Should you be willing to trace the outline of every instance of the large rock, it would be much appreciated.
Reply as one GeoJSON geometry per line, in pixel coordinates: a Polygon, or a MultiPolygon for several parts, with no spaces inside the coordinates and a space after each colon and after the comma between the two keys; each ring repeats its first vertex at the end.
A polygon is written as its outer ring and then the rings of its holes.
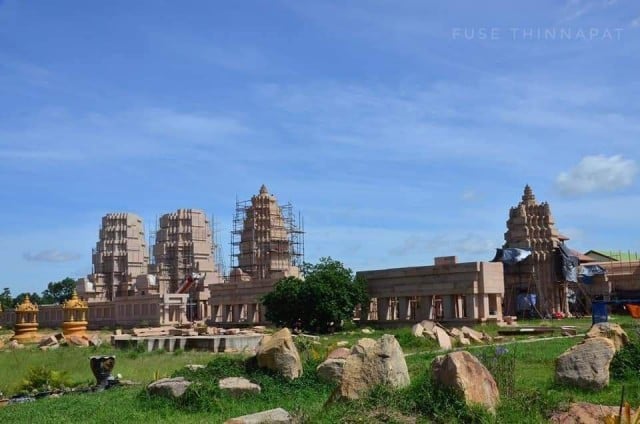
{"type": "Polygon", "coordinates": [[[433,321],[429,320],[424,320],[420,322],[420,325],[426,330],[432,332],[434,332],[434,328],[436,325],[437,324],[433,321]]]}
{"type": "Polygon", "coordinates": [[[81,347],[88,347],[89,345],[89,340],[81,336],[75,335],[71,335],[64,338],[69,345],[73,345],[81,347]]]}
{"type": "Polygon", "coordinates": [[[452,349],[452,343],[451,339],[449,335],[445,330],[440,327],[434,327],[436,337],[439,344],[442,349],[448,350],[452,349]]]}
{"type": "Polygon", "coordinates": [[[324,381],[335,383],[339,383],[341,380],[346,359],[338,358],[329,358],[323,362],[318,366],[316,370],[319,378],[324,381]]]}
{"type": "Polygon", "coordinates": [[[616,351],[614,342],[607,338],[603,337],[595,337],[593,338],[588,338],[579,344],[569,349],[557,358],[555,376],[557,381],[564,384],[589,389],[601,389],[609,385],[609,366],[616,351]]]}
{"type": "Polygon", "coordinates": [[[58,339],[53,335],[49,336],[47,336],[42,338],[39,343],[37,347],[46,347],[56,345],[58,345],[58,339]]]}
{"type": "Polygon", "coordinates": [[[609,406],[580,402],[570,404],[568,410],[554,413],[550,418],[549,422],[555,424],[599,424],[604,423],[604,418],[609,415],[618,415],[619,411],[619,406],[609,406]]]}
{"type": "Polygon", "coordinates": [[[280,408],[264,411],[257,413],[238,417],[230,419],[224,422],[224,424],[269,424],[290,423],[294,422],[291,416],[286,410],[280,408]]]}
{"type": "Polygon", "coordinates": [[[246,379],[241,377],[229,377],[223,379],[219,381],[219,387],[221,390],[229,392],[232,396],[241,396],[247,394],[259,394],[261,391],[260,385],[253,383],[246,379]]]}
{"type": "Polygon", "coordinates": [[[616,351],[620,350],[621,348],[629,343],[629,338],[625,331],[619,326],[621,325],[605,322],[602,323],[594,324],[591,328],[586,334],[586,338],[603,337],[609,338],[614,343],[616,351]]]}
{"type": "Polygon", "coordinates": [[[327,359],[346,359],[350,354],[350,349],[344,347],[340,347],[335,349],[328,354],[327,359]]]}
{"type": "Polygon", "coordinates": [[[383,335],[379,340],[375,341],[371,339],[361,339],[353,347],[349,356],[346,360],[343,371],[341,383],[334,395],[335,398],[357,399],[364,395],[375,386],[382,384],[397,388],[405,387],[411,383],[404,355],[398,341],[391,335],[383,335]]]}
{"type": "Polygon", "coordinates": [[[192,383],[183,377],[176,377],[174,378],[164,378],[156,381],[148,385],[147,389],[149,393],[166,397],[177,398],[183,395],[192,383]]]}
{"type": "Polygon", "coordinates": [[[292,338],[291,332],[285,328],[273,334],[264,336],[256,349],[256,358],[259,367],[270,369],[279,373],[285,377],[292,380],[301,376],[303,372],[301,360],[292,338]]]}
{"type": "Polygon", "coordinates": [[[418,337],[424,337],[424,327],[420,324],[418,323],[413,325],[411,331],[413,336],[418,337]]]}
{"type": "Polygon", "coordinates": [[[452,388],[462,394],[467,404],[478,404],[486,407],[489,411],[494,412],[499,400],[499,393],[497,385],[493,377],[483,364],[474,356],[464,350],[437,357],[433,362],[431,368],[433,378],[442,385],[452,388]]]}

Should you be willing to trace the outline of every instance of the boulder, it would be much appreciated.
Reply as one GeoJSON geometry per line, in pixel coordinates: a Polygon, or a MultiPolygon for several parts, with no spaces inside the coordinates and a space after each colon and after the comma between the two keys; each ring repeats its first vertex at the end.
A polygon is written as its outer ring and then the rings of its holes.
{"type": "Polygon", "coordinates": [[[206,368],[206,366],[201,364],[188,364],[184,367],[191,371],[195,371],[206,368]]]}
{"type": "Polygon", "coordinates": [[[481,340],[483,337],[483,333],[466,326],[463,326],[461,329],[462,333],[467,337],[473,340],[481,340]]]}
{"type": "Polygon", "coordinates": [[[448,350],[452,349],[452,342],[450,337],[445,330],[441,328],[436,326],[434,328],[438,343],[442,349],[448,350]]]}
{"type": "Polygon", "coordinates": [[[339,347],[349,346],[349,342],[347,341],[340,341],[335,344],[339,347]]]}
{"type": "Polygon", "coordinates": [[[265,335],[260,342],[256,349],[256,358],[259,367],[269,369],[277,372],[289,379],[295,379],[301,376],[303,372],[301,360],[292,338],[291,332],[285,328],[271,335],[265,335]]]}
{"type": "Polygon", "coordinates": [[[49,350],[56,349],[60,347],[60,344],[57,344],[57,343],[53,345],[41,346],[38,348],[43,351],[49,350]]]}
{"type": "Polygon", "coordinates": [[[52,336],[47,336],[42,338],[39,343],[37,347],[46,347],[54,345],[58,345],[58,340],[55,336],[51,335],[52,336]]]}
{"type": "Polygon", "coordinates": [[[478,404],[483,406],[494,413],[500,397],[497,385],[493,377],[483,364],[474,356],[466,351],[459,351],[437,357],[433,362],[431,368],[433,378],[439,383],[444,386],[452,388],[462,394],[467,404],[478,404]]]}
{"type": "Polygon", "coordinates": [[[253,383],[246,379],[241,377],[229,377],[223,379],[219,381],[219,388],[224,391],[228,391],[232,396],[241,396],[247,394],[259,394],[261,391],[260,385],[253,383]]]}
{"type": "Polygon", "coordinates": [[[433,330],[436,325],[436,323],[432,321],[428,320],[424,320],[420,322],[420,324],[425,330],[433,332],[435,331],[433,330]]]}
{"type": "Polygon", "coordinates": [[[66,342],[70,345],[73,345],[81,347],[88,347],[89,345],[89,341],[85,338],[81,336],[75,335],[70,335],[65,338],[66,342]]]}
{"type": "Polygon", "coordinates": [[[619,351],[621,348],[629,343],[629,338],[625,331],[617,324],[605,322],[601,322],[603,323],[594,324],[591,328],[586,334],[586,338],[603,337],[609,338],[614,343],[616,351],[619,351]]]}
{"type": "Polygon", "coordinates": [[[555,424],[600,424],[605,422],[604,418],[609,415],[617,415],[619,412],[619,406],[610,406],[600,405],[582,402],[570,404],[568,410],[554,413],[550,418],[549,422],[555,424]]]}
{"type": "Polygon", "coordinates": [[[413,336],[418,337],[424,337],[424,326],[423,328],[421,324],[418,323],[413,325],[411,331],[413,336]]]}
{"type": "Polygon", "coordinates": [[[453,328],[449,330],[450,335],[457,338],[459,335],[463,334],[461,330],[457,328],[453,328]]]}
{"type": "Polygon", "coordinates": [[[457,337],[457,338],[459,342],[462,346],[467,346],[471,345],[471,343],[469,339],[465,337],[461,332],[457,337]]]}
{"type": "Polygon", "coordinates": [[[281,408],[277,408],[253,414],[238,417],[230,419],[224,422],[224,424],[269,424],[292,423],[293,420],[290,414],[285,410],[281,408]]]}
{"type": "Polygon", "coordinates": [[[344,347],[340,347],[335,349],[328,354],[327,359],[346,359],[350,354],[350,349],[344,347]]]}
{"type": "Polygon", "coordinates": [[[319,378],[324,381],[329,382],[335,383],[339,383],[341,380],[346,359],[342,358],[329,358],[320,364],[316,369],[319,378]]]}
{"type": "Polygon", "coordinates": [[[88,341],[89,345],[90,346],[97,347],[101,345],[102,343],[102,339],[97,335],[95,334],[91,336],[86,336],[82,338],[84,338],[88,341]]]}
{"type": "Polygon", "coordinates": [[[429,330],[426,330],[425,328],[424,333],[425,337],[427,337],[427,336],[434,340],[437,340],[437,337],[435,333],[429,330]]]}
{"type": "Polygon", "coordinates": [[[588,389],[601,389],[609,385],[609,366],[615,353],[615,345],[613,341],[604,337],[587,338],[579,344],[570,348],[557,358],[556,363],[555,377],[558,382],[572,386],[588,389]]]}
{"type": "Polygon", "coordinates": [[[192,383],[183,377],[176,377],[174,378],[164,378],[156,381],[148,385],[147,390],[149,393],[162,396],[173,398],[181,397],[192,383]]]}
{"type": "Polygon", "coordinates": [[[370,329],[366,328],[364,329],[362,329],[361,332],[365,334],[372,334],[374,331],[370,329]]]}
{"type": "Polygon", "coordinates": [[[22,343],[21,345],[17,340],[11,340],[8,345],[8,348],[11,349],[22,349],[25,347],[22,343]]]}
{"type": "Polygon", "coordinates": [[[333,399],[357,399],[364,395],[375,386],[382,384],[397,388],[407,387],[410,383],[410,379],[404,355],[398,341],[391,335],[383,335],[379,340],[375,341],[371,339],[361,339],[353,347],[344,365],[341,383],[333,395],[333,399]]]}

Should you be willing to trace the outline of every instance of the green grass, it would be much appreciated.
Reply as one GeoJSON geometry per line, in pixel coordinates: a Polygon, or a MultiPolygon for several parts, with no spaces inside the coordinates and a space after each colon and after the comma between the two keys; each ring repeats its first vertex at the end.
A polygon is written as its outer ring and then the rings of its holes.
{"type": "Polygon", "coordinates": [[[192,351],[175,354],[151,353],[141,353],[135,350],[129,351],[117,350],[110,347],[101,346],[96,348],[62,347],[54,350],[44,351],[31,347],[19,350],[0,350],[0,390],[8,396],[17,393],[20,385],[30,369],[39,366],[43,366],[56,371],[65,372],[74,385],[91,384],[95,383],[89,364],[89,357],[95,355],[116,355],[115,374],[122,374],[123,379],[144,383],[152,381],[156,372],[163,376],[167,376],[187,364],[195,363],[204,364],[211,360],[213,354],[208,352],[200,352],[192,351]]]}
{"type": "MultiPolygon", "coordinates": [[[[63,348],[47,352],[32,350],[0,353],[0,389],[11,394],[9,381],[23,378],[29,368],[38,365],[45,365],[59,371],[66,371],[76,383],[90,383],[92,379],[88,364],[88,355],[116,353],[117,359],[115,370],[125,378],[145,383],[151,381],[156,370],[162,375],[183,375],[195,383],[182,400],[175,402],[146,395],[143,387],[119,388],[96,394],[75,394],[0,409],[0,422],[66,422],[71,421],[105,423],[130,422],[218,423],[232,417],[278,407],[288,410],[305,423],[401,423],[414,418],[419,423],[545,423],[549,413],[574,401],[583,401],[611,405],[617,405],[624,384],[627,400],[634,406],[640,405],[640,381],[629,373],[612,380],[610,386],[599,392],[580,390],[557,385],[553,380],[555,358],[568,348],[581,341],[580,337],[506,344],[506,354],[515,357],[513,376],[515,390],[512,396],[503,396],[495,418],[480,410],[467,408],[454,394],[437,388],[430,377],[430,363],[439,353],[431,340],[410,338],[410,329],[404,328],[364,334],[359,330],[321,337],[319,344],[305,342],[305,372],[302,378],[289,382],[276,375],[245,365],[240,357],[230,357],[201,352],[184,352],[180,354],[115,351],[106,347],[97,349],[63,348]],[[322,357],[342,339],[351,344],[361,337],[377,338],[386,333],[395,334],[404,350],[413,353],[406,358],[412,381],[410,387],[395,391],[382,387],[377,388],[367,397],[358,401],[326,404],[334,387],[318,380],[315,373],[318,357],[322,357]],[[262,394],[238,399],[229,397],[217,390],[217,381],[224,376],[244,376],[262,386],[262,394]],[[190,372],[183,367],[188,363],[208,364],[204,371],[190,372]]],[[[637,340],[636,326],[632,319],[618,318],[611,321],[620,323],[630,336],[637,340]]],[[[578,325],[588,329],[588,320],[545,321],[554,325],[578,325]]],[[[469,349],[478,356],[494,354],[495,346],[469,349]]],[[[491,333],[491,326],[477,327],[491,333]]]]}

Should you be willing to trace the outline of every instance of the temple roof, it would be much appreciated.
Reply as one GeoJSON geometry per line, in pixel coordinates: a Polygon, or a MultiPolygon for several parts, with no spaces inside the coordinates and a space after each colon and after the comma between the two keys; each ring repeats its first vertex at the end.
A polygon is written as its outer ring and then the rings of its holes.
{"type": "Polygon", "coordinates": [[[22,303],[15,308],[16,311],[23,312],[37,312],[38,310],[38,306],[30,301],[29,295],[26,295],[22,303]]]}
{"type": "Polygon", "coordinates": [[[76,309],[87,308],[88,306],[87,302],[83,301],[79,298],[75,289],[74,290],[71,299],[67,300],[64,304],[63,308],[66,309],[76,309]]]}

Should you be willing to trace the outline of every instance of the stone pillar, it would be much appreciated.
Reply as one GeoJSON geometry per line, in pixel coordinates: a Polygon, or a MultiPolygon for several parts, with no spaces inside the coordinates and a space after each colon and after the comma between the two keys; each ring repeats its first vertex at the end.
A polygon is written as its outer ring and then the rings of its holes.
{"type": "Polygon", "coordinates": [[[240,322],[242,306],[237,304],[232,306],[232,322],[236,322],[234,323],[240,322]]]}
{"type": "Polygon", "coordinates": [[[264,305],[260,304],[258,305],[259,323],[261,324],[265,323],[267,321],[266,316],[266,308],[264,305]]]}
{"type": "Polygon", "coordinates": [[[257,306],[257,304],[252,303],[247,305],[247,322],[251,324],[256,322],[255,321],[255,317],[257,306]]]}
{"type": "Polygon", "coordinates": [[[478,312],[477,296],[474,294],[466,295],[465,300],[465,305],[466,309],[465,314],[467,319],[472,320],[476,320],[480,318],[478,312]]]}
{"type": "Polygon", "coordinates": [[[389,313],[390,299],[388,298],[378,298],[377,300],[378,316],[378,320],[381,321],[387,321],[388,319],[389,313]]]}
{"type": "Polygon", "coordinates": [[[214,305],[216,304],[212,305],[211,306],[211,321],[214,322],[218,322],[218,313],[220,309],[220,305],[214,305]]]}
{"type": "Polygon", "coordinates": [[[442,295],[443,315],[443,319],[448,320],[455,318],[455,297],[452,295],[442,295]]]}
{"type": "Polygon", "coordinates": [[[491,309],[489,299],[489,295],[487,294],[480,294],[478,295],[479,299],[479,318],[481,319],[485,319],[489,317],[490,315],[491,309]]]}
{"type": "Polygon", "coordinates": [[[428,295],[426,296],[422,296],[418,298],[418,307],[416,311],[416,320],[431,320],[431,315],[433,299],[433,295],[428,295]]]}
{"type": "Polygon", "coordinates": [[[398,297],[398,320],[408,320],[409,318],[409,298],[407,297],[398,297]]]}

